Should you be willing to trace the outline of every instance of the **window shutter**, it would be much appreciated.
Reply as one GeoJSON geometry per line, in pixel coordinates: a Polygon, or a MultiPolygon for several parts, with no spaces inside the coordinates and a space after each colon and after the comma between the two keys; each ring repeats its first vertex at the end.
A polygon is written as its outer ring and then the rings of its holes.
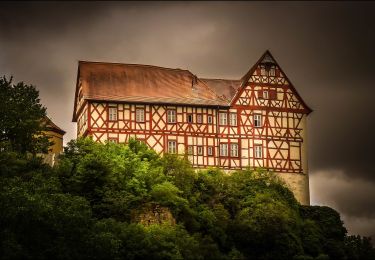
{"type": "Polygon", "coordinates": [[[258,98],[264,99],[263,98],[263,91],[262,90],[258,90],[258,98]]]}

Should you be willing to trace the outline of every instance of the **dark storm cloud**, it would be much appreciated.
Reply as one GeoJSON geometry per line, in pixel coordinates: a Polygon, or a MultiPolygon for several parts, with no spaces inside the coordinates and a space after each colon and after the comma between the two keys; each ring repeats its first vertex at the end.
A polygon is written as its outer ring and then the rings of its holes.
{"type": "Polygon", "coordinates": [[[308,126],[309,167],[311,174],[313,203],[331,205],[340,210],[351,223],[358,223],[351,228],[354,232],[374,224],[374,208],[375,173],[373,165],[373,149],[375,142],[372,136],[375,125],[373,97],[375,93],[373,78],[375,74],[375,23],[373,18],[375,3],[341,2],[160,2],[80,2],[39,3],[0,3],[0,74],[14,75],[16,81],[22,80],[36,85],[52,119],[67,131],[65,142],[75,137],[75,124],[71,123],[71,119],[78,60],[86,60],[150,64],[168,67],[188,69],[200,77],[241,78],[267,48],[271,51],[301,95],[314,111],[309,117],[308,126]],[[370,195],[366,197],[363,189],[370,195]]]}

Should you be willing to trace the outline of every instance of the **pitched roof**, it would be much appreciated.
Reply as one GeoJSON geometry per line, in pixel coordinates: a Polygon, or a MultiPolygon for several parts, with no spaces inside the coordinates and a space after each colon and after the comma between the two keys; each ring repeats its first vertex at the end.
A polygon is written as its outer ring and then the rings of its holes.
{"type": "MultiPolygon", "coordinates": [[[[118,101],[144,103],[175,104],[229,107],[235,98],[245,86],[257,67],[259,63],[270,62],[275,63],[281,69],[268,50],[267,50],[242,78],[238,80],[197,78],[194,74],[187,70],[167,68],[149,65],[135,64],[110,63],[102,62],[79,61],[76,91],[73,116],[73,123],[77,118],[77,112],[76,108],[79,85],[81,85],[83,98],[87,100],[118,101]]],[[[311,113],[311,109],[307,106],[291,83],[290,86],[296,92],[297,96],[307,109],[311,113]]]]}
{"type": "Polygon", "coordinates": [[[286,79],[289,83],[290,87],[296,95],[298,99],[303,105],[305,108],[307,112],[307,114],[311,113],[313,111],[304,101],[295,88],[292,83],[286,75],[279,64],[276,61],[268,49],[265,52],[260,58],[250,69],[241,79],[241,86],[239,90],[239,93],[243,87],[244,88],[247,83],[260,63],[272,63],[276,65],[281,71],[286,79]]]}
{"type": "Polygon", "coordinates": [[[82,93],[85,99],[98,100],[108,100],[159,103],[184,104],[226,106],[227,102],[221,98],[211,89],[188,70],[166,68],[148,65],[111,63],[79,61],[78,80],[81,80],[82,86],[82,93]]]}
{"type": "Polygon", "coordinates": [[[242,80],[237,80],[217,79],[212,79],[200,78],[201,82],[202,81],[207,85],[221,97],[230,102],[236,93],[238,89],[241,85],[242,80]]]}
{"type": "Polygon", "coordinates": [[[64,135],[66,132],[59,127],[54,123],[52,121],[48,116],[45,116],[42,121],[45,123],[48,130],[59,133],[59,134],[64,135]]]}

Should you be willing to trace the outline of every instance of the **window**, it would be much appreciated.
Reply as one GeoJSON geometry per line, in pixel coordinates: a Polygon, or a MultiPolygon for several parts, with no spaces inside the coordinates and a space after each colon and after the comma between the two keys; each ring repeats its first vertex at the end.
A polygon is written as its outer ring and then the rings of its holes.
{"type": "Polygon", "coordinates": [[[272,66],[269,71],[269,76],[275,76],[275,67],[272,66]]]}
{"type": "Polygon", "coordinates": [[[230,113],[229,120],[231,126],[236,126],[237,124],[237,114],[235,113],[230,113]]]}
{"type": "Polygon", "coordinates": [[[176,111],[174,110],[167,110],[167,122],[170,123],[176,123],[176,111]]]}
{"type": "Polygon", "coordinates": [[[262,125],[262,115],[258,114],[254,114],[254,126],[257,127],[261,127],[262,125]]]}
{"type": "Polygon", "coordinates": [[[269,92],[266,90],[264,90],[263,93],[263,97],[264,99],[268,99],[269,97],[269,92]]]}
{"type": "Polygon", "coordinates": [[[208,156],[212,156],[213,154],[213,147],[211,146],[209,146],[207,150],[207,152],[208,156]]]}
{"type": "Polygon", "coordinates": [[[188,148],[188,152],[187,150],[188,155],[193,155],[193,146],[189,145],[188,148]]]}
{"type": "Polygon", "coordinates": [[[176,153],[176,141],[168,141],[168,153],[176,153]]]}
{"type": "Polygon", "coordinates": [[[230,153],[231,151],[231,156],[234,157],[238,157],[238,144],[231,144],[231,149],[230,153]]]}
{"type": "Polygon", "coordinates": [[[266,75],[266,71],[265,66],[261,66],[261,75],[265,76],[266,75]]]}
{"type": "Polygon", "coordinates": [[[145,113],[144,109],[136,109],[136,122],[144,122],[144,113],[145,113]]]}
{"type": "Polygon", "coordinates": [[[109,107],[109,121],[117,121],[117,106],[115,107],[109,107]]]}
{"type": "Polygon", "coordinates": [[[220,123],[220,125],[227,125],[227,113],[219,113],[220,123]]]}
{"type": "Polygon", "coordinates": [[[254,150],[254,157],[257,158],[262,158],[262,146],[260,145],[255,145],[254,150]]]}
{"type": "Polygon", "coordinates": [[[228,156],[228,144],[220,144],[220,156],[228,156]]]}
{"type": "Polygon", "coordinates": [[[191,114],[187,114],[187,121],[188,123],[192,123],[193,121],[193,115],[191,114]]]}
{"type": "Polygon", "coordinates": [[[203,147],[201,146],[197,146],[197,154],[199,155],[203,155],[203,147]]]}
{"type": "Polygon", "coordinates": [[[197,116],[197,123],[200,124],[202,123],[202,116],[203,115],[199,114],[197,116]]]}
{"type": "Polygon", "coordinates": [[[213,120],[212,121],[212,116],[210,115],[208,115],[207,119],[207,123],[210,124],[212,124],[213,120]]]}

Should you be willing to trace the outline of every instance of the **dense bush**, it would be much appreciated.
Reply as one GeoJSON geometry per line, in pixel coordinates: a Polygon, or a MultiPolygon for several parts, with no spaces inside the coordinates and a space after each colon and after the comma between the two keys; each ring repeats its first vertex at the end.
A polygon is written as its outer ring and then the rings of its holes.
{"type": "Polygon", "coordinates": [[[239,171],[228,174],[218,169],[209,169],[196,172],[185,157],[167,154],[161,157],[141,142],[130,140],[128,144],[98,144],[87,138],[70,141],[56,167],[50,168],[35,157],[28,159],[6,151],[0,153],[0,258],[9,259],[19,258],[26,259],[233,259],[374,259],[374,250],[368,238],[348,236],[338,213],[330,207],[301,206],[283,183],[270,173],[260,169],[239,171]],[[142,224],[134,216],[139,212],[150,210],[156,205],[168,210],[173,217],[173,221],[142,224]]]}

